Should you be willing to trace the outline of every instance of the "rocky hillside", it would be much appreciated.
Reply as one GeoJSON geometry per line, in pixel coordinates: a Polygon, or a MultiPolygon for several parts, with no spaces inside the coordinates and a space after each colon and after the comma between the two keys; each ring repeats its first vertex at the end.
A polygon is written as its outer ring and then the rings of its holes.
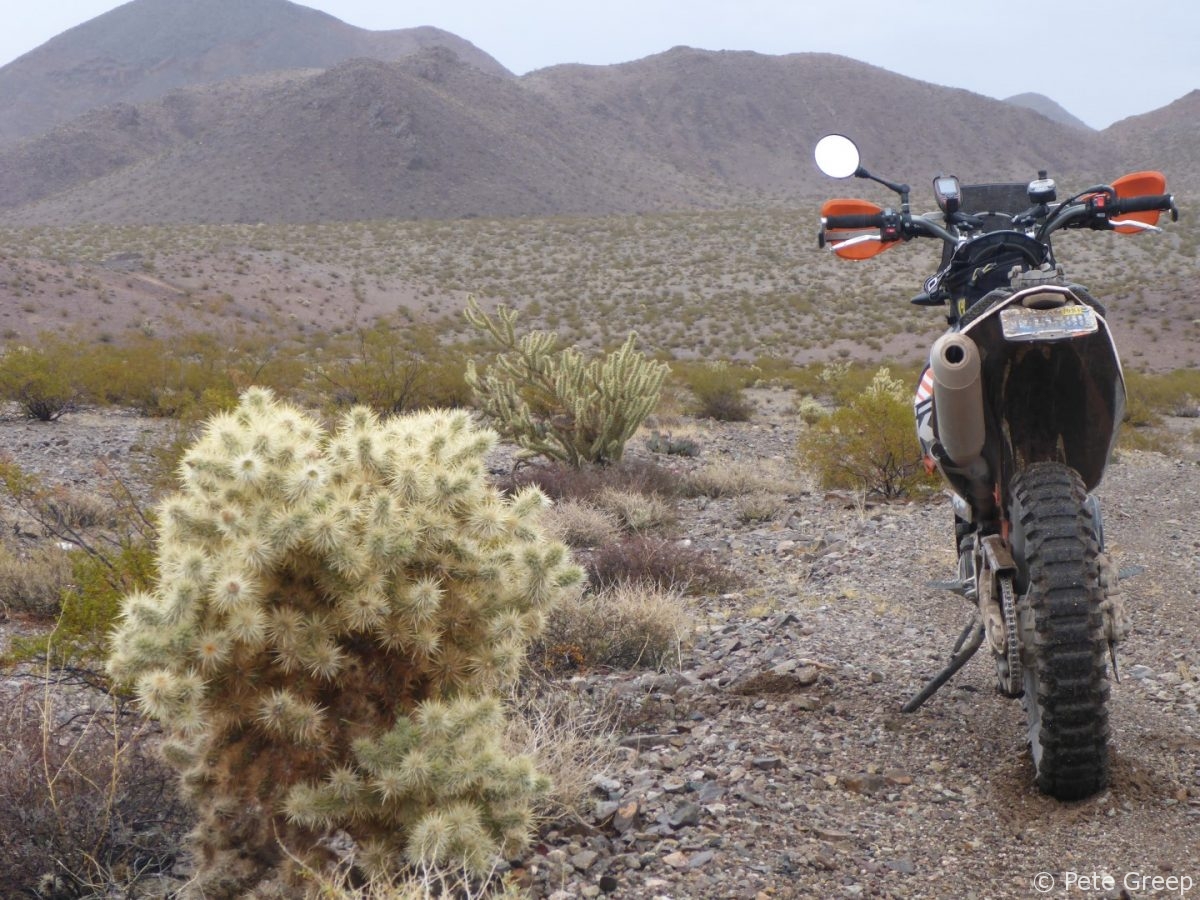
{"type": "Polygon", "coordinates": [[[0,143],[38,134],[96,107],[119,102],[140,103],[181,87],[216,83],[248,75],[294,69],[329,68],[355,56],[394,60],[429,46],[447,47],[470,64],[496,75],[510,74],[497,61],[460,37],[432,27],[376,32],[351,26],[327,14],[284,0],[134,0],[65,32],[0,69],[0,143]]]}
{"type": "Polygon", "coordinates": [[[1169,184],[1185,185],[1193,189],[1200,187],[1200,89],[1193,91],[1165,107],[1139,116],[1129,117],[1110,126],[1105,132],[1120,150],[1125,158],[1138,162],[1137,168],[1160,169],[1169,173],[1169,184]]]}
{"type": "Polygon", "coordinates": [[[970,180],[1024,180],[1044,168],[1063,183],[1108,180],[1129,169],[1161,167],[1173,176],[1197,171],[1196,94],[1101,132],[1089,130],[1046,97],[1027,94],[1004,101],[912,79],[845,57],[815,53],[776,55],[680,47],[623,65],[557,65],[517,78],[476,47],[436,28],[372,33],[285,0],[135,0],[57,37],[0,70],[0,224],[294,222],[343,220],[599,214],[787,204],[825,194],[829,186],[812,165],[811,148],[820,135],[836,129],[857,139],[871,171],[918,185],[947,170],[970,180]]]}
{"type": "Polygon", "coordinates": [[[486,74],[439,47],[391,64],[359,58],[325,71],[292,77],[260,78],[173,93],[145,106],[119,106],[99,111],[0,155],[0,195],[17,202],[41,201],[11,216],[10,221],[67,224],[74,221],[133,222],[293,222],[390,218],[451,218],[473,215],[547,215],[565,212],[607,212],[686,205],[702,200],[701,190],[660,162],[638,156],[570,120],[512,80],[486,74]]]}
{"type": "Polygon", "coordinates": [[[607,67],[557,66],[515,80],[486,73],[437,47],[391,63],[358,59],[323,71],[262,76],[171,93],[161,100],[104,108],[0,153],[0,220],[12,224],[69,224],[75,222],[267,222],[635,212],[795,201],[829,188],[811,161],[811,148],[821,134],[837,129],[857,137],[873,170],[923,183],[939,171],[957,171],[978,179],[1025,178],[1040,168],[1095,179],[1122,167],[1108,143],[1005,102],[917,81],[841,57],[813,53],[779,57],[680,48],[633,63],[607,67]]]}

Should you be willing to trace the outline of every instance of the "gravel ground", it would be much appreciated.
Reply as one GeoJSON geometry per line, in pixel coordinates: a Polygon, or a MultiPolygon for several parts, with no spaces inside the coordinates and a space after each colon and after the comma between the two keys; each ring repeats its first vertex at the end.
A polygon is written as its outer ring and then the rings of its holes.
{"type": "MultiPolygon", "coordinates": [[[[1121,649],[1121,681],[1111,688],[1113,775],[1109,791],[1069,805],[1039,795],[1033,786],[1020,703],[996,694],[991,663],[982,653],[914,715],[899,709],[943,664],[969,610],[960,598],[925,585],[953,574],[950,514],[946,501],[870,506],[811,488],[791,468],[797,429],[788,394],[756,394],[759,413],[749,424],[689,423],[703,451],[697,460],[659,457],[671,465],[753,464],[777,473],[786,496],[771,521],[745,524],[733,499],[682,501],[679,520],[682,534],[742,576],[738,592],[695,600],[696,636],[677,670],[663,673],[586,672],[564,681],[562,688],[618,700],[626,711],[616,766],[593,773],[593,802],[580,823],[545,829],[516,872],[537,897],[706,898],[875,897],[886,898],[1129,897],[1200,896],[1200,649],[1197,645],[1200,536],[1192,512],[1200,503],[1200,463],[1129,452],[1113,464],[1101,490],[1109,545],[1121,566],[1143,565],[1147,572],[1124,583],[1136,630],[1121,649]]],[[[23,466],[84,490],[95,484],[97,458],[134,479],[138,460],[162,426],[129,416],[85,412],[49,425],[0,418],[0,441],[23,466]]],[[[4,509],[5,528],[20,524],[12,508],[4,509]]]]}

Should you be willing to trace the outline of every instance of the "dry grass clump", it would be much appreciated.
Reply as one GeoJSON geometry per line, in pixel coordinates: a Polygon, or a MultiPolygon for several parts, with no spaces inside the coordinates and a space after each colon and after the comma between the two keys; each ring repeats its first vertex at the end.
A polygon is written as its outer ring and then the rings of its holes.
{"type": "Polygon", "coordinates": [[[632,532],[642,532],[675,524],[677,517],[674,507],[659,495],[651,493],[643,493],[615,488],[606,488],[596,495],[593,501],[597,507],[613,515],[623,528],[632,532]]]}
{"type": "Polygon", "coordinates": [[[612,513],[586,501],[569,499],[558,502],[546,510],[542,516],[542,523],[552,535],[572,548],[585,549],[598,547],[619,540],[620,523],[612,513]]]}
{"type": "Polygon", "coordinates": [[[664,587],[643,582],[622,582],[579,596],[560,605],[549,615],[547,627],[537,646],[531,652],[531,658],[550,670],[574,667],[608,666],[616,668],[663,668],[678,660],[682,644],[691,630],[689,615],[682,591],[677,587],[664,587]]]}
{"type": "Polygon", "coordinates": [[[117,524],[118,517],[111,504],[103,498],[77,491],[61,485],[46,491],[40,499],[43,515],[60,529],[73,531],[97,528],[111,528],[117,524]]]}
{"type": "Polygon", "coordinates": [[[188,821],[175,792],[175,776],[158,760],[152,746],[154,733],[123,707],[79,684],[67,686],[61,682],[51,685],[32,684],[6,700],[0,730],[0,848],[5,896],[73,897],[136,896],[136,886],[174,868],[188,821]]]}
{"type": "Polygon", "coordinates": [[[507,744],[512,753],[528,755],[534,758],[537,770],[551,778],[552,788],[535,804],[535,815],[545,820],[582,819],[591,792],[593,775],[612,769],[616,761],[615,714],[612,708],[598,705],[587,697],[531,675],[508,697],[507,744]]]}
{"type": "Polygon", "coordinates": [[[784,496],[778,493],[762,491],[755,492],[738,496],[735,501],[735,509],[739,519],[745,523],[760,523],[773,520],[785,507],[785,501],[784,496]]]}
{"type": "Polygon", "coordinates": [[[616,464],[604,466],[588,466],[578,469],[558,464],[526,466],[501,481],[500,488],[508,493],[531,484],[538,486],[550,499],[589,499],[607,489],[657,495],[666,498],[682,496],[686,491],[686,483],[681,475],[652,461],[626,459],[616,464]]]}
{"type": "Polygon", "coordinates": [[[693,495],[716,499],[754,494],[776,494],[787,493],[796,488],[795,478],[773,467],[763,465],[762,461],[730,462],[711,463],[688,476],[688,486],[693,495]]]}
{"type": "Polygon", "coordinates": [[[598,590],[631,582],[651,585],[663,590],[675,589],[683,593],[723,592],[731,585],[729,575],[714,564],[707,554],[689,544],[654,535],[636,534],[599,549],[584,563],[592,587],[598,590]]]}
{"type": "Polygon", "coordinates": [[[60,611],[63,591],[71,584],[72,564],[69,553],[56,545],[41,542],[27,549],[21,548],[15,552],[0,546],[0,610],[29,614],[42,618],[51,618],[60,611]]]}

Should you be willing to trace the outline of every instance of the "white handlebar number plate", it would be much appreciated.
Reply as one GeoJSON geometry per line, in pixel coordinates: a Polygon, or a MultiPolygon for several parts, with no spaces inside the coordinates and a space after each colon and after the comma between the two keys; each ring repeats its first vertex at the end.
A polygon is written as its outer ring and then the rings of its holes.
{"type": "Polygon", "coordinates": [[[1008,341],[1039,341],[1063,339],[1094,333],[1098,330],[1098,322],[1093,308],[1081,305],[1068,305],[1049,309],[1029,309],[1022,307],[1010,307],[1001,311],[1000,315],[1003,334],[1008,341]]]}

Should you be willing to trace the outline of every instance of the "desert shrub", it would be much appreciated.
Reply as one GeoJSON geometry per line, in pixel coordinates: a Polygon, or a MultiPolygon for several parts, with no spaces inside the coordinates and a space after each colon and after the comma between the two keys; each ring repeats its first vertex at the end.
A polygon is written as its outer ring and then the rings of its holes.
{"type": "MultiPolygon", "coordinates": [[[[564,688],[560,683],[539,678],[529,671],[509,693],[506,704],[509,712],[505,743],[511,753],[531,756],[535,760],[538,770],[549,776],[552,789],[535,800],[535,812],[540,820],[582,820],[587,813],[594,789],[592,780],[596,773],[611,770],[616,761],[615,716],[612,708],[597,704],[591,695],[564,688]]],[[[546,642],[540,639],[531,649],[531,658],[539,658],[539,650],[546,642]]]]}
{"type": "Polygon", "coordinates": [[[469,361],[466,378],[477,404],[503,434],[517,443],[526,455],[540,455],[578,467],[591,463],[608,464],[621,460],[626,443],[654,408],[669,367],[664,363],[652,361],[636,349],[636,335],[631,333],[623,345],[613,352],[589,360],[575,347],[560,347],[557,335],[537,330],[518,338],[515,333],[516,312],[500,306],[495,320],[487,316],[472,299],[467,310],[467,319],[479,332],[490,337],[500,351],[483,375],[469,361]]]}
{"type": "Polygon", "coordinates": [[[687,480],[678,473],[651,461],[627,459],[609,466],[586,466],[578,468],[560,464],[532,465],[520,468],[509,476],[500,480],[501,487],[510,492],[524,486],[535,485],[551,499],[591,499],[603,491],[611,489],[644,494],[652,494],[665,498],[685,496],[688,492],[687,480]]]}
{"type": "Polygon", "coordinates": [[[579,666],[585,667],[606,666],[624,669],[640,667],[656,669],[678,661],[681,647],[691,633],[690,617],[680,590],[646,583],[625,582],[579,596],[561,604],[549,615],[546,630],[531,651],[531,657],[542,668],[552,671],[579,666]]]}
{"type": "Polygon", "coordinates": [[[620,532],[620,524],[614,515],[586,501],[564,500],[555,504],[546,511],[543,517],[544,527],[559,540],[571,547],[578,548],[593,548],[618,540],[620,532]]]}
{"type": "Polygon", "coordinates": [[[794,479],[785,473],[779,472],[759,461],[750,462],[727,461],[709,464],[687,476],[687,489],[690,496],[705,496],[713,499],[759,493],[774,493],[790,490],[794,479]]]}
{"type": "Polygon", "coordinates": [[[749,420],[753,413],[753,406],[745,394],[745,387],[754,380],[756,373],[751,370],[740,367],[735,368],[721,361],[688,368],[683,374],[684,381],[695,399],[694,413],[700,417],[733,422],[749,420]]]}
{"type": "Polygon", "coordinates": [[[694,458],[700,455],[700,445],[697,440],[683,436],[677,436],[669,432],[655,431],[646,438],[645,445],[650,452],[694,458]]]}
{"type": "Polygon", "coordinates": [[[0,358],[0,399],[17,403],[27,416],[42,421],[52,421],[75,409],[86,394],[79,380],[79,357],[77,344],[73,341],[43,334],[33,346],[11,345],[0,358]]]}
{"type": "Polygon", "coordinates": [[[585,563],[591,586],[600,589],[631,582],[652,585],[664,590],[674,589],[693,594],[723,591],[731,585],[728,573],[720,568],[702,551],[688,544],[653,535],[637,534],[597,549],[585,563]]]}
{"type": "Polygon", "coordinates": [[[1175,456],[1179,450],[1179,440],[1174,434],[1164,428],[1151,426],[1133,427],[1125,426],[1119,433],[1116,449],[1118,455],[1123,451],[1133,450],[1147,452],[1154,452],[1169,456],[1175,456]]]}
{"type": "Polygon", "coordinates": [[[794,407],[794,413],[801,421],[808,425],[814,425],[829,413],[829,409],[812,395],[805,394],[797,400],[794,407]]]}
{"type": "Polygon", "coordinates": [[[320,379],[333,389],[332,399],[335,406],[366,405],[381,413],[403,413],[425,408],[446,408],[466,405],[471,396],[465,380],[465,347],[444,345],[433,328],[382,321],[370,328],[361,329],[330,347],[325,357],[333,356],[334,360],[317,368],[320,379]]]}
{"type": "Polygon", "coordinates": [[[238,358],[236,347],[224,346],[216,335],[184,334],[166,340],[140,335],[119,344],[107,345],[96,350],[94,374],[104,385],[103,397],[110,403],[132,408],[145,415],[155,417],[201,417],[232,405],[239,387],[235,362],[238,358]]]}
{"type": "Polygon", "coordinates": [[[1151,374],[1127,369],[1125,373],[1127,396],[1124,418],[1125,424],[1140,427],[1160,425],[1163,416],[1175,416],[1194,417],[1200,414],[1200,372],[1193,370],[1178,370],[1167,373],[1151,374]]]}
{"type": "Polygon", "coordinates": [[[641,532],[670,525],[676,521],[677,517],[673,506],[660,495],[609,487],[601,490],[594,496],[593,501],[599,508],[612,514],[624,529],[634,532],[641,532]]]}
{"type": "Polygon", "coordinates": [[[0,546],[0,611],[26,613],[43,618],[56,616],[60,609],[62,593],[71,582],[72,563],[68,552],[54,544],[40,543],[28,549],[20,548],[14,552],[0,546]]]}
{"type": "Polygon", "coordinates": [[[52,631],[48,635],[15,636],[5,662],[43,659],[53,668],[76,668],[99,674],[100,665],[108,655],[110,635],[118,623],[123,597],[127,592],[146,588],[156,576],[154,556],[149,544],[132,540],[115,549],[102,554],[78,550],[70,554],[71,573],[69,586],[61,595],[61,605],[52,631]]]}
{"type": "Polygon", "coordinates": [[[735,510],[740,521],[747,523],[759,523],[773,520],[785,507],[783,495],[773,492],[756,491],[738,497],[735,501],[735,510]]]}
{"type": "Polygon", "coordinates": [[[436,412],[380,420],[368,408],[352,408],[330,432],[309,416],[258,389],[246,392],[235,411],[214,417],[183,460],[181,490],[161,504],[157,557],[161,576],[152,589],[127,595],[109,663],[112,676],[133,686],[143,708],[169,731],[165,757],[181,774],[184,793],[200,814],[192,843],[199,866],[193,890],[209,897],[243,896],[254,890],[296,891],[307,869],[320,872],[338,863],[324,838],[344,829],[358,847],[353,864],[363,878],[388,878],[410,866],[454,869],[486,876],[500,852],[512,853],[528,840],[531,799],[546,787],[529,760],[502,750],[503,713],[495,691],[516,679],[527,643],[541,630],[547,610],[573,589],[581,574],[561,544],[545,539],[537,519],[546,499],[533,489],[503,499],[486,481],[484,461],[496,434],[475,428],[465,412],[436,412]]]}
{"type": "Polygon", "coordinates": [[[803,432],[798,447],[802,464],[812,471],[825,487],[855,490],[887,499],[920,493],[933,485],[923,468],[920,448],[915,436],[910,396],[904,385],[882,368],[868,387],[850,401],[803,432]]]}
{"type": "Polygon", "coordinates": [[[30,683],[17,695],[6,698],[0,723],[0,855],[4,862],[2,879],[5,896],[62,897],[140,896],[140,885],[173,868],[190,821],[177,796],[173,774],[158,759],[154,750],[155,734],[130,715],[124,703],[60,678],[46,685],[30,683]]]}
{"type": "Polygon", "coordinates": [[[117,512],[105,498],[92,494],[79,491],[63,485],[56,485],[42,491],[38,501],[40,508],[40,521],[49,522],[48,531],[57,534],[67,534],[97,528],[114,528],[118,523],[117,512]]]}
{"type": "Polygon", "coordinates": [[[38,525],[44,535],[50,535],[86,548],[90,545],[83,532],[98,528],[115,528],[120,522],[120,513],[108,499],[91,494],[86,494],[64,485],[49,485],[35,474],[26,471],[11,457],[0,452],[0,489],[7,493],[20,509],[38,525]]]}

